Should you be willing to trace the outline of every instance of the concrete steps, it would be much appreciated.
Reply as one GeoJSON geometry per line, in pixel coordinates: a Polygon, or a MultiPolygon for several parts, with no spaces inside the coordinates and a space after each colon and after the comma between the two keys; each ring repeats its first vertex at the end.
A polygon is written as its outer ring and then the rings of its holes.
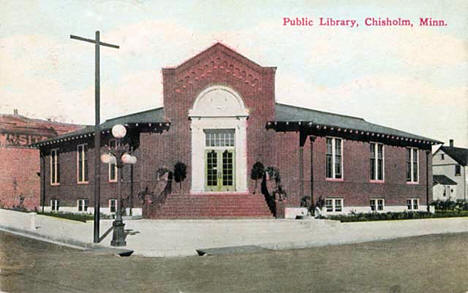
{"type": "Polygon", "coordinates": [[[237,218],[266,218],[271,219],[272,215],[262,195],[227,193],[221,193],[217,194],[170,194],[162,206],[152,211],[150,217],[157,219],[180,219],[237,218]]]}

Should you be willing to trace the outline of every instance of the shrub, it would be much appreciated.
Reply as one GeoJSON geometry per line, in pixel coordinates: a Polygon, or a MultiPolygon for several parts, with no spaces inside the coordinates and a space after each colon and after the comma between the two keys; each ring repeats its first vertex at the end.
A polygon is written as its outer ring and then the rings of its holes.
{"type": "Polygon", "coordinates": [[[468,217],[468,211],[463,211],[459,210],[457,211],[449,211],[437,212],[434,214],[427,212],[407,212],[409,211],[401,212],[373,213],[352,213],[348,215],[338,215],[328,216],[327,219],[338,220],[344,222],[372,221],[385,220],[394,220],[415,219],[434,218],[457,217],[468,217]]]}
{"type": "Polygon", "coordinates": [[[436,200],[431,203],[435,208],[436,211],[468,211],[468,202],[464,200],[460,200],[454,201],[448,200],[444,201],[440,200],[436,200]]]}
{"type": "MultiPolygon", "coordinates": [[[[85,222],[89,220],[93,220],[95,215],[91,214],[82,213],[84,214],[73,213],[55,212],[39,212],[38,214],[55,217],[62,218],[70,220],[85,222]]],[[[101,213],[100,216],[101,219],[108,219],[112,217],[108,215],[107,215],[101,213]]]]}

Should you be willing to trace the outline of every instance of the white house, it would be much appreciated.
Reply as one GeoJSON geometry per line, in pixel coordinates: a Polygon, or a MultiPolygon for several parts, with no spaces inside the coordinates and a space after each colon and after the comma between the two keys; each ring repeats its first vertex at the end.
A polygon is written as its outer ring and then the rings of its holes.
{"type": "Polygon", "coordinates": [[[433,155],[433,168],[434,182],[433,199],[447,199],[447,189],[450,188],[450,200],[468,200],[468,178],[467,174],[468,170],[468,149],[464,148],[454,147],[453,140],[450,140],[449,146],[441,146],[433,155]],[[447,178],[456,183],[454,184],[440,177],[439,187],[436,187],[436,175],[445,175],[447,178]],[[445,186],[451,186],[449,187],[443,187],[445,186]]]}

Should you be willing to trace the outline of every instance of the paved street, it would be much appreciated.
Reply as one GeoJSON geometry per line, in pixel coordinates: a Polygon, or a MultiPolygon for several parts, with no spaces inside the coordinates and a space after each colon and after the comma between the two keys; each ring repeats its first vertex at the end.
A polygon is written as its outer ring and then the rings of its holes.
{"type": "Polygon", "coordinates": [[[121,257],[71,249],[20,237],[0,231],[0,279],[2,291],[14,292],[233,292],[468,292],[468,233],[433,235],[366,243],[293,250],[273,251],[249,254],[172,258],[121,257]]]}

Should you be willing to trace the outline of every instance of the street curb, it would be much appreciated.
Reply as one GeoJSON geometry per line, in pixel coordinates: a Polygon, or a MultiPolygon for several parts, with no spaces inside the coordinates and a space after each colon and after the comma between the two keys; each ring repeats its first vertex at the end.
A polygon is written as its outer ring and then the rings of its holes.
{"type": "Polygon", "coordinates": [[[25,230],[0,225],[0,230],[5,232],[10,233],[24,237],[33,239],[50,243],[71,248],[83,250],[90,249],[96,247],[103,247],[101,246],[94,246],[93,244],[85,243],[79,241],[67,239],[58,239],[51,237],[45,236],[41,234],[25,230]]]}
{"type": "Polygon", "coordinates": [[[9,233],[23,237],[36,240],[70,248],[77,249],[83,251],[89,251],[94,252],[98,254],[113,254],[123,256],[130,256],[134,251],[130,249],[122,248],[114,248],[92,243],[87,243],[75,240],[67,239],[58,239],[51,237],[46,236],[30,231],[0,225],[0,231],[9,233]]]}

